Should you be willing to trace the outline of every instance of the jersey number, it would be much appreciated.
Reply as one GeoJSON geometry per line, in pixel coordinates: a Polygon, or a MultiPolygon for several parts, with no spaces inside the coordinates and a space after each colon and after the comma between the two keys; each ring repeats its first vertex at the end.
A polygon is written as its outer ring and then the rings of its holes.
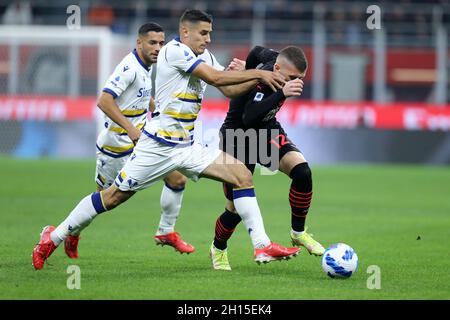
{"type": "Polygon", "coordinates": [[[274,144],[274,145],[279,149],[283,146],[289,142],[286,140],[286,136],[282,134],[280,134],[275,137],[275,138],[270,140],[270,143],[274,144]],[[280,139],[279,144],[276,140],[280,139]]]}

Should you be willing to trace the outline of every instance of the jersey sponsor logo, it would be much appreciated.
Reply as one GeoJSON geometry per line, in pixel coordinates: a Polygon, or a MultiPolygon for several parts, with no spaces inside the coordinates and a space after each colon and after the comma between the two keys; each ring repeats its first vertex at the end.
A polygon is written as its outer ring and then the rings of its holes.
{"type": "Polygon", "coordinates": [[[127,182],[130,188],[135,187],[138,183],[137,181],[131,178],[127,179],[127,182]]]}
{"type": "Polygon", "coordinates": [[[270,143],[274,144],[278,149],[282,149],[280,148],[285,145],[291,141],[287,140],[286,136],[282,134],[278,134],[275,138],[270,140],[270,143]],[[279,143],[274,139],[279,139],[279,143]]]}
{"type": "Polygon", "coordinates": [[[184,56],[186,57],[186,61],[188,61],[188,62],[194,58],[188,51],[184,50],[184,56]]]}
{"type": "Polygon", "coordinates": [[[266,122],[274,118],[275,118],[276,115],[279,110],[280,110],[281,106],[278,106],[277,108],[270,111],[269,111],[263,119],[263,120],[261,121],[266,122]]]}
{"type": "Polygon", "coordinates": [[[151,95],[151,91],[150,89],[140,88],[138,92],[139,92],[137,96],[139,98],[143,97],[147,97],[151,95]]]}
{"type": "Polygon", "coordinates": [[[260,92],[258,92],[255,96],[253,101],[262,101],[263,97],[264,97],[264,93],[260,92]]]}

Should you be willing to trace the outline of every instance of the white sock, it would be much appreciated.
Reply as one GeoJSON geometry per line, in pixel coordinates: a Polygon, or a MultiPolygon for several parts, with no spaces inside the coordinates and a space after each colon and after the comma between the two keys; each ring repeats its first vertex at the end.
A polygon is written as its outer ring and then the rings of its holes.
{"type": "Polygon", "coordinates": [[[161,211],[161,216],[159,226],[156,234],[158,235],[170,233],[174,231],[176,221],[179,215],[184,192],[182,191],[185,189],[174,190],[164,185],[161,195],[160,201],[161,211]]]}
{"type": "Polygon", "coordinates": [[[101,198],[99,193],[97,192],[82,199],[69,215],[50,235],[53,242],[57,246],[66,239],[69,234],[73,231],[82,228],[86,227],[98,214],[104,211],[99,205],[103,207],[101,203],[101,198]]]}
{"type": "Polygon", "coordinates": [[[263,220],[260,211],[256,198],[254,194],[254,189],[243,189],[239,190],[233,190],[234,205],[238,213],[241,217],[245,227],[251,237],[252,243],[255,249],[259,249],[268,246],[271,242],[265,231],[263,220]]]}
{"type": "Polygon", "coordinates": [[[91,223],[93,219],[91,219],[82,224],[78,227],[73,228],[73,230],[68,233],[72,236],[79,236],[82,230],[83,230],[91,223]]]}

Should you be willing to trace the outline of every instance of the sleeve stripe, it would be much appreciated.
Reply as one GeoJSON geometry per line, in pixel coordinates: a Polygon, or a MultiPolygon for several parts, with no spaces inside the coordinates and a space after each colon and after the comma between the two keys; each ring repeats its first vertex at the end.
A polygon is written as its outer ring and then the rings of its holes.
{"type": "Polygon", "coordinates": [[[185,72],[190,73],[196,68],[196,66],[202,62],[205,62],[201,59],[199,59],[193,64],[192,64],[190,68],[185,72]]]}
{"type": "Polygon", "coordinates": [[[108,93],[112,95],[114,99],[118,97],[118,95],[112,90],[108,88],[103,88],[103,90],[101,91],[108,93]]]}
{"type": "Polygon", "coordinates": [[[214,59],[211,53],[211,52],[208,51],[209,54],[211,59],[212,66],[214,67],[214,59]]]}

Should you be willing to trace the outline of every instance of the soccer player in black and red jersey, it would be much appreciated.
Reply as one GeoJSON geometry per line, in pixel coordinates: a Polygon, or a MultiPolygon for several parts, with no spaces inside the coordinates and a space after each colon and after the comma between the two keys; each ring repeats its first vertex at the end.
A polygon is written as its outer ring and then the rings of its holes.
{"type": "MultiPolygon", "coordinates": [[[[325,250],[321,244],[312,238],[305,230],[305,223],[312,197],[312,177],[310,168],[305,158],[293,142],[289,139],[275,116],[287,98],[300,96],[303,89],[303,82],[307,69],[307,61],[303,51],[299,48],[294,46],[287,47],[279,52],[259,46],[256,46],[249,54],[245,62],[236,58],[230,63],[229,70],[256,69],[270,70],[281,74],[286,80],[284,87],[275,92],[269,87],[264,84],[255,82],[248,92],[231,100],[226,118],[220,130],[221,139],[220,144],[221,149],[243,162],[253,174],[257,162],[273,170],[278,169],[291,179],[291,183],[288,196],[291,209],[291,230],[290,234],[293,245],[305,247],[309,253],[319,256],[323,254],[325,250]]],[[[233,205],[232,186],[224,184],[224,190],[227,200],[225,212],[217,219],[215,229],[215,237],[210,249],[210,253],[214,270],[231,270],[227,255],[227,241],[231,236],[241,220],[233,205]]]]}

